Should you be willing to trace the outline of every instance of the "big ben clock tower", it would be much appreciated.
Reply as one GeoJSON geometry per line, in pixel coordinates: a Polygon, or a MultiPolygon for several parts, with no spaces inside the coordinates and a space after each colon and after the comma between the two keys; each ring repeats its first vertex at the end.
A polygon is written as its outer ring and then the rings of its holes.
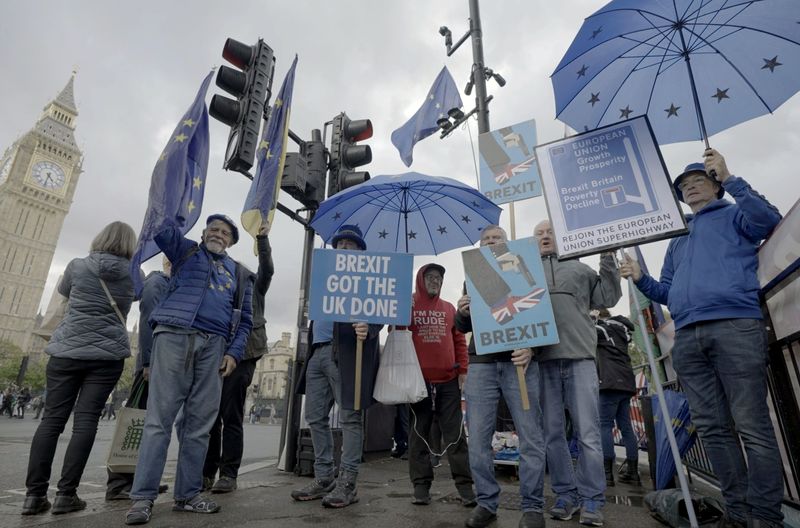
{"type": "Polygon", "coordinates": [[[75,77],[74,73],[60,94],[46,106],[36,125],[5,150],[0,159],[0,257],[0,339],[9,340],[28,352],[32,347],[31,336],[42,294],[65,217],[69,211],[81,170],[82,156],[74,138],[75,122],[78,113],[74,99],[73,87],[75,77]]]}

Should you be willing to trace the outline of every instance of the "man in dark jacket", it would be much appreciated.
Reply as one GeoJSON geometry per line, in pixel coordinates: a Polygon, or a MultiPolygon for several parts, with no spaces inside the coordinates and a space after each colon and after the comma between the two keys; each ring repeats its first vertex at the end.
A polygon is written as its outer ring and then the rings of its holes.
{"type": "Polygon", "coordinates": [[[201,244],[186,239],[175,226],[169,226],[155,236],[155,242],[173,264],[169,290],[148,321],[155,328],[150,367],[149,399],[140,451],[131,496],[134,502],[126,517],[126,524],[142,524],[149,522],[165,463],[173,425],[180,409],[183,413],[179,437],[180,445],[174,489],[174,511],[214,513],[221,509],[215,502],[201,496],[203,464],[208,445],[209,432],[217,417],[223,378],[229,376],[243,356],[245,343],[252,327],[252,273],[229,257],[224,250],[238,241],[238,228],[228,216],[216,214],[208,217],[201,244]]]}
{"type": "Polygon", "coordinates": [[[421,267],[417,273],[410,330],[422,373],[428,390],[428,397],[410,405],[411,417],[409,432],[409,471],[414,490],[413,504],[426,505],[431,503],[430,487],[434,477],[431,456],[443,456],[441,444],[435,452],[430,444],[433,420],[436,415],[442,430],[436,433],[444,437],[444,450],[447,454],[453,479],[463,504],[469,507],[476,506],[476,501],[470,469],[467,443],[463,429],[463,414],[461,408],[461,391],[467,376],[468,365],[466,341],[464,335],[455,328],[455,307],[440,297],[445,268],[437,264],[429,264],[421,267]]]}
{"type": "Polygon", "coordinates": [[[268,236],[270,225],[265,219],[256,238],[259,262],[253,297],[253,328],[246,344],[244,357],[230,376],[224,379],[218,416],[211,430],[208,449],[203,470],[204,489],[210,489],[212,493],[228,493],[237,489],[237,478],[243,452],[244,437],[243,432],[244,408],[248,387],[252,381],[257,362],[267,351],[266,321],[264,316],[265,298],[274,274],[274,268],[268,236]],[[218,481],[213,482],[218,470],[220,477],[218,481]]]}
{"type": "Polygon", "coordinates": [[[596,352],[596,335],[589,310],[615,306],[621,296],[620,276],[611,253],[601,254],[599,273],[578,260],[558,260],[554,235],[550,221],[545,220],[536,225],[534,232],[538,245],[549,290],[560,343],[538,348],[535,357],[541,377],[543,415],[548,468],[551,486],[556,496],[556,503],[549,511],[551,518],[568,521],[579,510],[581,524],[601,526],[603,522],[602,508],[605,503],[602,443],[600,436],[598,403],[599,393],[595,356],[596,352]],[[569,411],[572,425],[580,450],[577,467],[573,467],[565,432],[565,410],[569,411]]]}
{"type": "Polygon", "coordinates": [[[619,475],[620,482],[641,484],[638,469],[638,442],[631,426],[630,413],[630,399],[636,393],[635,380],[628,349],[634,325],[629,319],[621,315],[612,317],[606,308],[599,310],[595,325],[597,336],[597,366],[599,386],[600,422],[605,474],[607,486],[614,486],[613,470],[615,459],[613,436],[613,428],[615,421],[621,433],[626,450],[626,468],[619,475]]]}
{"type": "Polygon", "coordinates": [[[759,242],[768,236],[782,218],[779,211],[740,177],[731,175],[722,156],[715,150],[707,149],[704,163],[691,163],[673,184],[678,198],[691,207],[693,215],[687,215],[690,234],[670,240],[659,281],[642,273],[638,263],[628,256],[621,270],[624,277],[632,277],[640,291],[656,302],[667,305],[675,323],[676,337],[672,352],[673,364],[689,402],[692,418],[719,481],[726,506],[726,526],[783,527],[781,507],[783,493],[782,464],[767,402],[767,339],[759,298],[757,247],[759,242]],[[722,199],[726,190],[735,200],[735,205],[722,199]],[[747,464],[741,455],[739,434],[747,456],[747,464]]]}
{"type": "MultiPolygon", "coordinates": [[[[363,448],[363,421],[365,409],[374,402],[372,396],[379,363],[379,335],[382,325],[359,323],[336,323],[329,321],[312,322],[310,336],[311,350],[301,372],[298,393],[306,394],[305,417],[310,429],[315,456],[314,468],[315,478],[306,486],[291,492],[292,498],[299,501],[322,499],[323,507],[342,508],[358,501],[356,483],[363,448]],[[333,437],[330,430],[329,415],[335,401],[341,410],[339,420],[342,431],[342,455],[338,478],[334,479],[333,437]],[[354,388],[356,345],[357,340],[363,341],[362,381],[360,397],[361,410],[354,410],[354,388]]],[[[358,226],[343,225],[330,243],[336,249],[366,251],[366,245],[358,226]]]]}
{"type": "MultiPolygon", "coordinates": [[[[470,528],[484,528],[494,522],[499,502],[500,489],[495,477],[492,438],[494,433],[499,399],[504,398],[513,419],[520,442],[520,462],[519,469],[522,516],[519,524],[520,528],[544,528],[543,508],[544,504],[543,482],[545,465],[539,387],[539,373],[537,364],[531,361],[532,350],[528,348],[490,354],[476,355],[473,333],[468,348],[469,368],[464,390],[467,405],[469,438],[468,446],[470,466],[477,496],[477,504],[464,524],[470,528]],[[524,366],[530,408],[524,411],[516,366],[524,366]]],[[[473,332],[470,314],[471,298],[465,294],[458,300],[455,321],[456,328],[463,333],[473,332]]],[[[489,246],[507,242],[506,232],[498,225],[488,225],[481,233],[480,246],[489,246]]]]}

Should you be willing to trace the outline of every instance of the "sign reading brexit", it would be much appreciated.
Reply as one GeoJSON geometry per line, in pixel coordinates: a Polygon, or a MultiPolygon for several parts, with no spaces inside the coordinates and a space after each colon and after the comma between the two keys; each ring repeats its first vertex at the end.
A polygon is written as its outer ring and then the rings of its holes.
{"type": "Polygon", "coordinates": [[[546,200],[557,243],[559,258],[568,258],[608,251],[612,249],[668,238],[686,232],[686,224],[646,115],[536,147],[537,156],[546,200]]]}
{"type": "Polygon", "coordinates": [[[408,254],[325,249],[315,249],[313,253],[309,302],[309,318],[316,321],[361,322],[381,324],[409,325],[411,316],[412,278],[413,256],[408,254]]]}
{"type": "Polygon", "coordinates": [[[535,120],[529,120],[515,125],[484,133],[479,136],[480,166],[480,191],[497,205],[542,195],[540,179],[535,161],[536,129],[535,120]]]}
{"type": "Polygon", "coordinates": [[[546,280],[536,241],[533,237],[464,251],[462,255],[466,279],[467,292],[470,297],[470,314],[476,353],[482,354],[555,344],[559,341],[546,280]]]}

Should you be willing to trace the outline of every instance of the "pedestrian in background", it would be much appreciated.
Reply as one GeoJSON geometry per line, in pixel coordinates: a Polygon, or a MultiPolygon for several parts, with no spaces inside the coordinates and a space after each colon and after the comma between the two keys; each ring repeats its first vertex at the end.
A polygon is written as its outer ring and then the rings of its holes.
{"type": "Polygon", "coordinates": [[[46,369],[46,398],[44,415],[32,440],[26,482],[27,491],[22,510],[23,516],[43,513],[51,507],[47,497],[52,464],[59,438],[74,408],[73,432],[64,455],[64,462],[52,513],[59,514],[85,509],[86,503],[77,496],[77,489],[96,436],[98,423],[106,400],[122,374],[125,358],[131,356],[125,319],[135,298],[130,272],[130,261],[136,245],[136,235],[130,226],[121,222],[111,222],[93,239],[88,257],[74,259],[67,266],[58,287],[59,293],[69,300],[67,314],[55,330],[45,351],[50,357],[46,369]]]}

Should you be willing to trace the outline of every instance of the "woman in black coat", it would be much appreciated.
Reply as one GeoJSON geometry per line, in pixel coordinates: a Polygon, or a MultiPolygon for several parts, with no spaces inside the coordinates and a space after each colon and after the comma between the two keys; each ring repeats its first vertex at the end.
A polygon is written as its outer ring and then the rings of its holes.
{"type": "Polygon", "coordinates": [[[57,290],[69,301],[66,315],[55,330],[45,352],[50,355],[46,370],[46,384],[47,396],[43,418],[32,441],[26,482],[27,492],[22,511],[23,516],[46,512],[51,506],[47,498],[52,463],[59,438],[74,408],[73,430],[65,455],[52,513],[59,514],[85,509],[86,503],[77,497],[77,489],[96,436],[98,422],[106,400],[122,374],[125,358],[131,356],[125,319],[135,298],[130,272],[130,261],[136,246],[136,235],[130,226],[121,222],[112,222],[94,238],[88,257],[74,259],[68,264],[57,290]]]}

